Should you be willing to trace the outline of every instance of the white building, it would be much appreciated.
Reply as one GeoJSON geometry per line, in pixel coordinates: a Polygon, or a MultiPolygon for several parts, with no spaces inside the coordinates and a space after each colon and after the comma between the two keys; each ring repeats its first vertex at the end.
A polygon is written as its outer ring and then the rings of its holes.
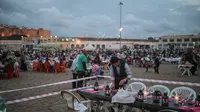
{"type": "MultiPolygon", "coordinates": [[[[90,44],[96,48],[109,49],[111,49],[116,50],[120,48],[120,43],[119,39],[115,38],[80,38],[76,37],[68,38],[47,38],[43,37],[41,38],[40,39],[40,44],[43,45],[53,44],[57,44],[62,48],[64,49],[69,48],[82,48],[90,44]]],[[[122,39],[121,42],[121,47],[134,48],[139,48],[143,49],[143,48],[147,49],[150,48],[154,48],[156,43],[156,41],[152,41],[145,39],[122,39]]]]}
{"type": "Polygon", "coordinates": [[[21,49],[23,44],[23,39],[22,41],[21,36],[13,36],[11,37],[1,37],[0,40],[0,49],[11,50],[20,50],[21,49]]]}
{"type": "MultiPolygon", "coordinates": [[[[89,44],[96,48],[107,49],[115,50],[120,49],[120,42],[118,38],[96,38],[72,37],[59,38],[55,37],[28,37],[18,36],[16,37],[2,37],[0,40],[0,47],[4,49],[7,49],[18,50],[23,47],[24,48],[28,48],[30,49],[35,48],[38,46],[42,47],[40,46],[47,47],[52,46],[64,49],[79,48],[83,48],[89,44]]],[[[121,47],[132,48],[137,48],[141,49],[145,48],[146,49],[151,48],[155,48],[157,41],[155,41],[144,39],[122,39],[121,42],[121,47]]]]}
{"type": "Polygon", "coordinates": [[[199,45],[200,41],[200,35],[182,35],[180,36],[163,36],[159,38],[158,44],[158,48],[164,50],[162,49],[166,49],[170,47],[170,45],[173,45],[175,49],[176,48],[182,48],[180,49],[188,48],[192,48],[196,45],[199,45]]]}

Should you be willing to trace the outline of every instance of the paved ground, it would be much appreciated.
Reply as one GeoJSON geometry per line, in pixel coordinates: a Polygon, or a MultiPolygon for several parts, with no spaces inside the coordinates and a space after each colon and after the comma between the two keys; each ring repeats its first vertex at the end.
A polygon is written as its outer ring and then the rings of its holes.
{"type": "MultiPolygon", "coordinates": [[[[25,72],[21,72],[20,74],[20,78],[16,79],[6,80],[0,80],[0,91],[6,90],[23,88],[27,87],[36,86],[44,84],[47,84],[71,79],[71,73],[61,73],[57,74],[51,73],[41,73],[25,72]]],[[[65,112],[65,104],[60,95],[55,95],[57,96],[53,96],[40,99],[19,103],[7,105],[7,111],[10,112],[65,112]]],[[[179,70],[176,65],[166,64],[162,64],[160,68],[160,74],[155,74],[151,68],[150,71],[146,73],[144,68],[138,68],[134,66],[130,66],[133,72],[133,77],[138,78],[154,79],[163,80],[171,80],[176,81],[191,82],[200,83],[200,76],[181,76],[179,70]]],[[[41,94],[59,91],[66,90],[71,88],[71,84],[62,84],[64,85],[60,85],[42,88],[29,90],[15,92],[7,93],[1,93],[0,96],[1,96],[7,101],[13,100],[26,97],[39,95],[41,94]]],[[[171,89],[181,85],[175,85],[169,84],[171,85],[165,85],[167,86],[171,89]]],[[[199,87],[190,87],[193,88],[198,93],[200,92],[199,87]]],[[[144,83],[148,86],[154,85],[156,83],[144,83]]],[[[103,82],[103,80],[100,81],[103,82]]]]}

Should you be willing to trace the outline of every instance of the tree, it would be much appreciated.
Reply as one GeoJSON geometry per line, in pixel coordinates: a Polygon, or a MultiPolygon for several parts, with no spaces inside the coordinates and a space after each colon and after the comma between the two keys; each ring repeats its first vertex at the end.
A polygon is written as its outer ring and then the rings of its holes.
{"type": "Polygon", "coordinates": [[[152,37],[148,37],[148,40],[154,40],[154,38],[152,37]]]}

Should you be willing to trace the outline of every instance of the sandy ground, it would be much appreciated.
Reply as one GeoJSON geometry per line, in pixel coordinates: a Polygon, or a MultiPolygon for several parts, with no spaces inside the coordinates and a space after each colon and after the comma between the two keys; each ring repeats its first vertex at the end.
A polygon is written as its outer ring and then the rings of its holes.
{"type": "MultiPolygon", "coordinates": [[[[15,89],[23,88],[28,87],[35,86],[63,81],[68,80],[72,78],[72,76],[70,72],[62,73],[54,74],[56,73],[38,73],[32,72],[28,71],[30,72],[21,72],[19,78],[14,78],[10,80],[0,80],[0,91],[15,89]]],[[[66,105],[64,101],[59,94],[55,96],[53,96],[24,102],[13,104],[7,105],[7,111],[10,112],[66,112],[65,107],[66,105]]],[[[167,64],[162,64],[160,67],[160,74],[155,74],[152,69],[148,70],[150,71],[146,73],[144,68],[139,68],[134,66],[130,66],[133,72],[133,77],[136,78],[154,79],[163,80],[180,81],[187,82],[200,83],[200,73],[199,76],[181,76],[181,72],[180,71],[177,67],[177,65],[167,64]]],[[[65,84],[53,86],[42,88],[27,90],[14,92],[6,93],[0,93],[0,96],[4,98],[7,101],[34,96],[42,94],[47,93],[55,92],[70,89],[72,84],[68,83],[70,84],[65,84]]],[[[174,88],[179,86],[181,85],[164,84],[167,86],[172,90],[174,88]]],[[[193,87],[189,86],[193,89],[198,93],[200,92],[200,91],[199,87],[193,87]]],[[[155,84],[157,83],[149,83],[143,82],[148,86],[150,86],[155,84]]],[[[101,79],[101,83],[105,82],[101,79]]]]}

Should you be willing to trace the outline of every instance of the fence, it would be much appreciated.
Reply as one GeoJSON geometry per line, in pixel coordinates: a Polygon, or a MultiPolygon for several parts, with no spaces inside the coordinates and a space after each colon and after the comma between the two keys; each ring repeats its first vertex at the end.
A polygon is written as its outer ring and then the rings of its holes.
{"type": "MultiPolygon", "coordinates": [[[[108,76],[93,76],[91,77],[87,77],[79,79],[74,80],[70,80],[59,82],[48,84],[31,87],[18,89],[2,91],[0,91],[0,94],[5,93],[20,91],[39,88],[45,87],[58,85],[70,83],[83,80],[93,79],[97,77],[101,78],[105,78],[110,79],[110,77],[108,76]]],[[[173,81],[163,80],[145,79],[139,78],[131,78],[132,81],[146,82],[157,83],[168,84],[172,84],[188,86],[196,86],[200,87],[200,83],[196,83],[184,82],[173,81]]],[[[57,92],[47,93],[35,96],[30,96],[30,97],[18,99],[10,101],[6,101],[6,104],[11,104],[23,102],[32,100],[37,99],[43,98],[45,97],[52,96],[60,94],[60,91],[57,92]]],[[[74,91],[93,87],[92,84],[91,86],[81,87],[83,88],[70,89],[67,91],[74,91]]]]}

